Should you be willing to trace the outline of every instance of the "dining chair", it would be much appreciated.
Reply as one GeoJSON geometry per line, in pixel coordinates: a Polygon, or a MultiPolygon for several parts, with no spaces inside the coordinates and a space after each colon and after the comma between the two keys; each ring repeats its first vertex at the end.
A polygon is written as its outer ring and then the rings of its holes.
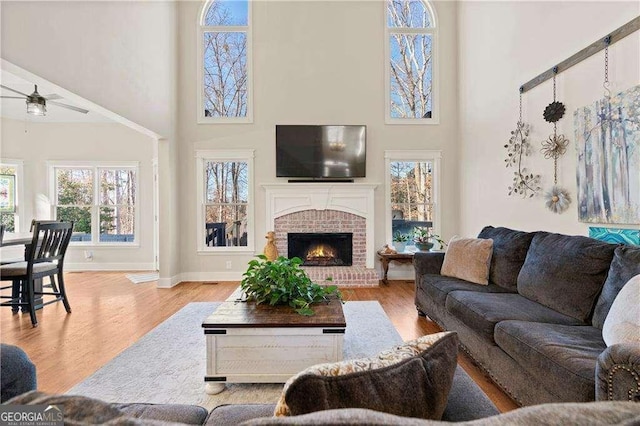
{"type": "Polygon", "coordinates": [[[0,281],[12,281],[12,296],[0,296],[1,299],[11,299],[0,304],[0,306],[11,306],[16,311],[20,306],[29,311],[33,327],[37,326],[36,308],[33,297],[37,295],[48,296],[54,296],[54,299],[42,303],[39,308],[55,302],[62,301],[68,314],[71,310],[66,293],[63,275],[64,260],[71,237],[73,228],[73,222],[35,222],[31,248],[27,250],[26,261],[4,265],[0,265],[0,281]],[[35,291],[35,280],[47,277],[57,277],[58,288],[54,285],[51,291],[35,291]],[[15,289],[21,287],[21,289],[16,293],[15,289]]]}

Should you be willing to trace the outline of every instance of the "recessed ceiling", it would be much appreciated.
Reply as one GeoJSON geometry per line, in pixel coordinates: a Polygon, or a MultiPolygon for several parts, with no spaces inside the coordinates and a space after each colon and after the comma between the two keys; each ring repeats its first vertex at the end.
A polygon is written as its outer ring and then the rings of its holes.
{"type": "MultiPolygon", "coordinates": [[[[35,116],[27,114],[26,109],[26,101],[19,99],[0,99],[0,117],[37,123],[38,122],[77,123],[95,123],[114,122],[110,119],[91,110],[85,114],[47,103],[47,112],[45,116],[35,116]]],[[[5,70],[0,70],[0,81],[2,85],[26,94],[31,94],[34,89],[34,83],[10,73],[5,70]]],[[[38,83],[38,91],[41,95],[46,97],[49,95],[56,94],[55,88],[51,85],[44,83],[38,83]]],[[[64,98],[60,98],[55,101],[87,109],[86,106],[77,104],[64,98]]],[[[10,91],[0,88],[0,94],[3,96],[20,96],[10,91]]]]}

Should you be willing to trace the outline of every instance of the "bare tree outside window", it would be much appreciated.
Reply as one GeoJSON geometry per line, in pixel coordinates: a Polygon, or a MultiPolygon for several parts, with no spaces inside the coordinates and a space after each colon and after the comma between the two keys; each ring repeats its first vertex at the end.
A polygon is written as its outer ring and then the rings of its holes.
{"type": "Polygon", "coordinates": [[[235,1],[213,0],[206,12],[203,23],[204,27],[203,38],[204,47],[203,68],[203,105],[205,117],[247,117],[248,78],[247,57],[248,1],[235,1]]]}
{"type": "Polygon", "coordinates": [[[214,246],[247,246],[247,214],[249,189],[248,174],[248,163],[240,161],[205,161],[205,229],[207,224],[219,231],[220,235],[216,234],[208,238],[207,245],[214,246]]]}
{"type": "Polygon", "coordinates": [[[389,40],[390,93],[389,97],[391,118],[431,118],[433,109],[433,23],[426,0],[387,0],[387,21],[389,40]]]}
{"type": "Polygon", "coordinates": [[[417,221],[433,221],[433,187],[432,164],[428,162],[398,162],[390,162],[391,184],[391,200],[392,210],[399,212],[404,220],[417,221]]]}

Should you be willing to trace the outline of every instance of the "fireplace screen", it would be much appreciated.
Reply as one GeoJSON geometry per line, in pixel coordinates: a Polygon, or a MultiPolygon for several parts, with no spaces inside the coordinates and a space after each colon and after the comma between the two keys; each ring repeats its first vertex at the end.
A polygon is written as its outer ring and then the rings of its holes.
{"type": "Polygon", "coordinates": [[[288,258],[297,257],[302,259],[305,266],[352,266],[352,245],[353,233],[288,233],[288,258]]]}

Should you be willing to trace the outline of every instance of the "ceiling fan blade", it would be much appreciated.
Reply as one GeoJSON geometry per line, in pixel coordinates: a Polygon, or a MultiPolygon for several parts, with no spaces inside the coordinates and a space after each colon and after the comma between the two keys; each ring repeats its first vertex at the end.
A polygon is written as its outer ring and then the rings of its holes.
{"type": "Polygon", "coordinates": [[[0,96],[0,98],[5,99],[17,99],[24,100],[26,99],[22,97],[8,96],[0,96]]]}
{"type": "Polygon", "coordinates": [[[55,94],[51,94],[43,96],[47,101],[53,100],[62,99],[62,96],[55,94]]]}
{"type": "Polygon", "coordinates": [[[2,88],[10,91],[21,95],[25,97],[25,99],[28,95],[3,85],[0,85],[0,88],[2,88]]]}
{"type": "Polygon", "coordinates": [[[53,101],[47,101],[47,103],[48,103],[65,108],[79,112],[85,114],[87,114],[89,111],[85,109],[65,104],[53,101]]]}

